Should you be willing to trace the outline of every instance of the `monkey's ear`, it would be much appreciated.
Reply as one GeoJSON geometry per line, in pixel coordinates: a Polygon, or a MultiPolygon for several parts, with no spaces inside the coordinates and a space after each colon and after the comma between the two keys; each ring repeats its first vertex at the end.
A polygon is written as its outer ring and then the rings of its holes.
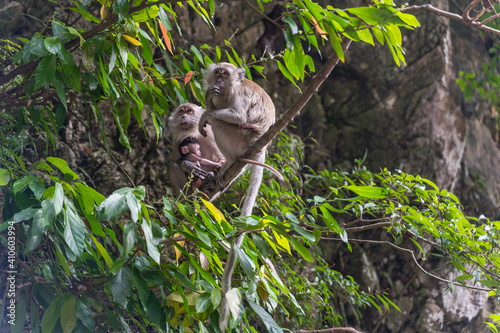
{"type": "Polygon", "coordinates": [[[239,68],[237,71],[238,79],[240,82],[243,81],[246,76],[246,73],[244,69],[239,68]]]}
{"type": "Polygon", "coordinates": [[[189,153],[189,147],[186,145],[179,148],[181,148],[181,152],[184,156],[185,155],[189,153]]]}

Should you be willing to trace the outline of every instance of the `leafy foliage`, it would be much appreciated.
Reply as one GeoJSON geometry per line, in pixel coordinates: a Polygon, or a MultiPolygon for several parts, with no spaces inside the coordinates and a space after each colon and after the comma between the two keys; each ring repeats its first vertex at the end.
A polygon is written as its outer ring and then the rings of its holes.
{"type": "MultiPolygon", "coordinates": [[[[291,206],[285,201],[262,206],[263,217],[231,218],[231,211],[221,211],[205,200],[181,203],[165,198],[159,203],[147,203],[143,188],[121,188],[106,198],[84,183],[58,157],[35,163],[37,169],[50,177],[50,181],[28,174],[22,178],[12,180],[5,195],[15,198],[14,214],[5,213],[2,229],[13,223],[20,243],[19,260],[29,263],[26,274],[31,283],[26,284],[25,295],[34,295],[37,302],[46,311],[40,315],[42,331],[51,331],[57,324],[71,331],[75,328],[93,330],[97,325],[111,329],[147,330],[151,325],[165,331],[180,326],[184,330],[217,331],[217,308],[221,299],[219,282],[229,242],[243,230],[251,234],[237,253],[240,263],[237,273],[240,284],[229,296],[233,329],[240,325],[251,331],[255,317],[260,318],[269,331],[280,331],[283,324],[292,329],[314,324],[298,314],[290,317],[290,313],[303,314],[317,307],[325,325],[337,326],[344,323],[340,304],[346,301],[356,310],[366,305],[396,307],[385,294],[361,291],[355,282],[328,268],[318,254],[318,241],[336,239],[350,249],[350,232],[383,227],[395,240],[384,244],[425,257],[436,251],[448,260],[457,273],[450,285],[480,285],[495,295],[498,289],[499,273],[498,233],[500,222],[465,217],[455,196],[423,178],[401,173],[393,174],[385,170],[375,175],[361,167],[350,173],[325,172],[319,175],[306,173],[308,186],[324,189],[324,193],[301,198],[292,192],[282,192],[284,197],[293,197],[295,205],[291,206]],[[301,274],[297,274],[297,269],[307,271],[306,262],[313,263],[316,278],[310,280],[301,274]],[[410,239],[418,250],[407,249],[401,244],[404,239],[410,239]],[[271,264],[277,256],[288,258],[280,265],[271,264]],[[432,250],[423,251],[423,244],[432,245],[432,250]],[[335,216],[342,216],[345,222],[339,223],[335,216]]],[[[33,330],[39,324],[31,321],[33,330]]]]}
{"type": "MultiPolygon", "coordinates": [[[[238,190],[247,186],[241,178],[223,203],[214,204],[194,197],[182,202],[169,196],[150,203],[142,186],[118,189],[106,197],[87,184],[62,158],[48,157],[27,168],[21,159],[23,142],[1,135],[3,167],[0,171],[0,186],[6,197],[0,231],[15,229],[17,258],[25,278],[16,312],[30,313],[28,326],[34,331],[142,331],[219,332],[217,308],[222,300],[220,281],[230,242],[242,232],[250,234],[237,254],[240,263],[235,275],[240,283],[226,295],[231,310],[231,330],[244,332],[296,330],[304,326],[324,328],[346,324],[343,307],[347,304],[359,316],[363,306],[398,308],[384,292],[363,292],[354,280],[330,269],[320,255],[321,241],[336,241],[351,250],[351,232],[380,228],[394,237],[392,242],[382,243],[413,254],[417,266],[416,251],[403,247],[402,240],[410,239],[425,259],[424,243],[439,253],[460,273],[450,284],[477,284],[496,295],[498,288],[498,221],[464,217],[456,197],[419,176],[384,171],[374,175],[361,166],[350,172],[300,170],[303,154],[300,139],[281,134],[274,158],[292,186],[284,188],[272,180],[263,188],[258,208],[262,216],[234,217],[238,190]],[[315,272],[317,279],[296,273],[296,269],[315,272]],[[308,315],[315,310],[318,316],[314,323],[308,315]]],[[[279,53],[242,58],[228,40],[222,45],[191,45],[185,49],[176,44],[175,34],[183,34],[176,18],[184,5],[211,26],[216,6],[214,0],[173,3],[165,1],[72,1],[69,10],[76,20],[65,20],[56,12],[49,33],[36,33],[12,59],[13,70],[1,79],[0,108],[4,108],[15,100],[16,118],[6,115],[8,131],[30,125],[41,128],[54,147],[69,112],[80,115],[83,123],[93,117],[104,128],[104,112],[110,112],[120,133],[119,142],[131,151],[127,130],[133,118],[144,129],[143,110],[151,115],[158,141],[165,126],[163,119],[170,107],[195,99],[204,102],[200,75],[208,64],[225,60],[245,68],[248,76],[264,71],[263,62],[274,61],[285,78],[296,86],[316,71],[312,55],[330,52],[345,60],[341,39],[388,46],[397,65],[405,63],[400,29],[420,26],[414,16],[400,12],[391,0],[377,1],[370,7],[340,9],[306,0],[286,2],[281,24],[287,47],[279,53]]],[[[8,247],[8,239],[3,233],[0,237],[3,246],[8,247]]],[[[261,13],[268,2],[256,1],[261,13]]],[[[21,332],[24,324],[21,319],[15,329],[21,332]]]]}

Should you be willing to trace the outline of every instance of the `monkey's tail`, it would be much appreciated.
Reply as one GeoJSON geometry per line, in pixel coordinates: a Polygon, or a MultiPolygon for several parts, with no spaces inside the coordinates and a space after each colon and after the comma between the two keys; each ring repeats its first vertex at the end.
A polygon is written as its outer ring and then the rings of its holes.
{"type": "Polygon", "coordinates": [[[285,180],[284,177],[279,171],[267,164],[258,162],[253,160],[242,158],[238,159],[242,162],[249,163],[247,164],[259,165],[266,168],[270,171],[282,182],[286,181],[285,180]]]}
{"type": "MultiPolygon", "coordinates": [[[[235,247],[240,248],[243,242],[246,233],[242,233],[234,243],[232,244],[224,270],[222,277],[222,296],[223,296],[220,308],[219,326],[222,333],[226,332],[229,319],[229,305],[227,301],[226,294],[231,288],[232,275],[236,266],[237,256],[235,252],[235,247]]],[[[253,164],[251,166],[251,171],[250,180],[247,193],[243,205],[240,216],[244,217],[246,216],[250,216],[259,191],[263,176],[263,167],[259,165],[253,164]]],[[[256,156],[256,160],[262,164],[266,153],[262,152],[256,156]]]]}
{"type": "Polygon", "coordinates": [[[222,277],[222,301],[220,306],[219,321],[219,327],[222,333],[226,332],[229,319],[229,305],[227,300],[226,293],[231,289],[231,285],[232,275],[236,266],[237,256],[235,252],[235,247],[240,248],[244,239],[245,235],[243,232],[238,238],[232,245],[227,259],[224,271],[222,277]]]}
{"type": "Polygon", "coordinates": [[[252,164],[251,169],[250,179],[247,192],[242,207],[240,214],[241,217],[251,216],[254,205],[262,182],[263,176],[263,167],[261,166],[265,161],[265,150],[255,156],[255,161],[261,164],[260,165],[252,164]]]}

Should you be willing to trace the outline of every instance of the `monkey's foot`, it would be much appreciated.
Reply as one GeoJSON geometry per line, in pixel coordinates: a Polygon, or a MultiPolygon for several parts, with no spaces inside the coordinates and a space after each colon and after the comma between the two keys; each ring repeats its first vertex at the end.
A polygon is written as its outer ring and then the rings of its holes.
{"type": "Polygon", "coordinates": [[[241,128],[246,129],[250,129],[254,131],[258,131],[258,128],[255,126],[247,124],[240,125],[241,128]]]}

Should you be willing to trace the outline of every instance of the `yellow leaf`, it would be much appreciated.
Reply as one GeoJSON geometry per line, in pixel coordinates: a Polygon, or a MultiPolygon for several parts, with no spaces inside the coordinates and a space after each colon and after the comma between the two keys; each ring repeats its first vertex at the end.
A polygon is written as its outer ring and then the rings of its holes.
{"type": "Polygon", "coordinates": [[[93,240],[98,250],[103,257],[109,269],[111,269],[113,265],[113,262],[109,256],[109,255],[105,249],[96,239],[92,234],[91,237],[93,240]]]}
{"type": "Polygon", "coordinates": [[[223,214],[211,203],[203,199],[201,199],[201,200],[206,207],[207,207],[214,217],[219,224],[220,224],[222,220],[223,220],[227,222],[223,214]]]}
{"type": "Polygon", "coordinates": [[[325,40],[329,40],[328,39],[326,35],[326,32],[320,27],[318,22],[313,16],[311,17],[314,25],[315,30],[321,35],[321,37],[325,39],[325,40]]]}
{"type": "Polygon", "coordinates": [[[259,295],[263,302],[267,302],[268,299],[270,294],[269,293],[266,289],[264,283],[261,281],[260,280],[257,287],[257,291],[259,295]]]}
{"type": "Polygon", "coordinates": [[[106,6],[107,5],[103,4],[100,10],[101,20],[104,20],[107,16],[107,11],[106,6]]]}
{"type": "MultiPolygon", "coordinates": [[[[174,246],[175,251],[176,255],[176,260],[178,263],[178,260],[180,257],[182,253],[178,248],[174,246]]],[[[177,244],[178,244],[182,247],[184,247],[185,241],[178,241],[177,244]]],[[[179,232],[178,234],[177,232],[175,235],[174,233],[174,238],[180,236],[179,232]]]]}
{"type": "MultiPolygon", "coordinates": [[[[194,89],[192,84],[190,84],[190,88],[193,96],[195,97],[198,102],[199,100],[198,95],[196,93],[194,89]]],[[[203,192],[199,192],[205,195],[206,196],[203,192]]]]}
{"type": "Polygon", "coordinates": [[[123,36],[127,42],[128,42],[134,45],[138,46],[142,45],[141,42],[136,39],[133,38],[127,35],[123,35],[123,36]]]}
{"type": "Polygon", "coordinates": [[[282,247],[291,255],[291,252],[289,243],[287,239],[283,236],[277,233],[273,230],[273,233],[275,236],[277,243],[282,247]]]}
{"type": "Polygon", "coordinates": [[[161,21],[159,19],[158,23],[159,21],[160,28],[162,32],[167,49],[169,50],[172,55],[173,53],[170,38],[169,38],[167,30],[163,25],[161,21]]]}

